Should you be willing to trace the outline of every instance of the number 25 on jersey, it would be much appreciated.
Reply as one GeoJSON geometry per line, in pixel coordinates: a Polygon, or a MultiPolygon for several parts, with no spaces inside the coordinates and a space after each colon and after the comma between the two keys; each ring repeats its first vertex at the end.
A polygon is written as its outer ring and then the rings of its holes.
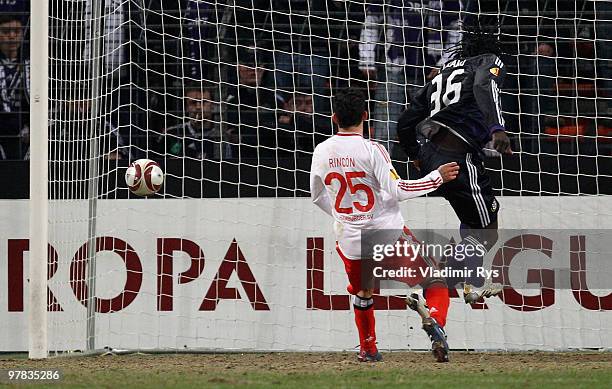
{"type": "Polygon", "coordinates": [[[375,200],[374,198],[374,194],[371,188],[365,184],[359,183],[354,184],[352,180],[356,178],[362,178],[366,176],[365,171],[356,171],[352,172],[346,172],[346,177],[340,173],[336,172],[329,172],[325,178],[325,185],[331,185],[332,181],[337,180],[340,185],[335,202],[335,208],[338,213],[347,214],[352,214],[355,208],[356,209],[361,212],[368,212],[373,208],[375,200]],[[353,200],[351,207],[342,207],[341,204],[347,190],[348,189],[353,196],[359,192],[365,192],[367,199],[367,203],[365,204],[353,200]]]}

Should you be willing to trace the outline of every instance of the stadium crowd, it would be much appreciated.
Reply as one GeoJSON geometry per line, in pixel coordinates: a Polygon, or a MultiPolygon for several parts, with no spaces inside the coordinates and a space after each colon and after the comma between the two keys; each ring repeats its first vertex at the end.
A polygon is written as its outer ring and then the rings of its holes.
{"type": "MultiPolygon", "coordinates": [[[[51,36],[56,47],[51,49],[50,90],[52,117],[49,136],[61,153],[51,153],[51,158],[88,158],[92,137],[97,137],[98,153],[109,159],[133,159],[139,156],[222,160],[308,158],[316,144],[333,133],[330,97],[335,90],[349,84],[361,86],[370,99],[369,133],[385,144],[395,159],[406,158],[395,144],[395,121],[408,102],[413,89],[431,79],[447,57],[445,50],[459,40],[459,24],[474,18],[475,13],[496,12],[499,3],[502,38],[510,55],[505,61],[510,69],[502,102],[515,149],[530,152],[609,155],[612,136],[612,2],[575,1],[569,2],[443,0],[367,2],[320,0],[237,0],[230,2],[191,0],[103,1],[103,44],[95,45],[82,15],[91,15],[93,1],[52,1],[51,36]],[[554,25],[546,18],[547,12],[567,12],[554,25]],[[90,76],[97,76],[98,84],[92,84],[90,76]],[[70,144],[71,152],[58,144],[70,144]]],[[[29,0],[1,0],[0,5],[0,159],[12,160],[27,159],[29,139],[29,0]]]]}

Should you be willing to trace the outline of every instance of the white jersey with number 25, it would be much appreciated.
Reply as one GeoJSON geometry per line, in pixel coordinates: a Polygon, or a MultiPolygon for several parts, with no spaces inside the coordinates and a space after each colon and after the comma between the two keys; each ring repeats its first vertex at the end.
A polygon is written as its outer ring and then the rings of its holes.
{"type": "Polygon", "coordinates": [[[442,184],[442,179],[437,169],[419,180],[402,180],[394,169],[388,153],[384,147],[378,143],[365,139],[361,135],[352,133],[338,133],[317,146],[314,151],[310,175],[310,188],[312,200],[316,205],[334,218],[334,229],[339,248],[346,257],[356,260],[361,258],[361,231],[365,229],[376,230],[384,229],[395,230],[400,234],[404,226],[404,221],[399,208],[399,201],[420,196],[432,192],[442,184]]]}

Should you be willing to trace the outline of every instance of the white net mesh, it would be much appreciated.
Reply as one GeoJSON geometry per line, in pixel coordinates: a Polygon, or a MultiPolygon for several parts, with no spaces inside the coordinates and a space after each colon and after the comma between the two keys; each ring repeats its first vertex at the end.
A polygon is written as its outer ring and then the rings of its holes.
{"type": "MultiPolygon", "coordinates": [[[[55,299],[49,313],[51,350],[120,349],[191,349],[339,350],[356,345],[344,270],[334,251],[331,224],[307,199],[310,158],[315,145],[333,134],[330,96],[345,86],[361,87],[370,99],[369,134],[388,147],[401,175],[416,175],[396,141],[395,121],[415,90],[431,77],[431,71],[446,60],[442,50],[460,39],[459,24],[481,16],[492,23],[499,20],[509,74],[501,96],[504,114],[515,153],[510,157],[493,157],[485,161],[502,207],[500,223],[505,228],[608,228],[612,209],[607,196],[567,198],[563,195],[610,195],[612,184],[612,64],[612,3],[585,1],[341,1],[51,0],[50,36],[50,241],[57,259],[50,268],[49,288],[55,299]],[[166,174],[164,187],[151,199],[142,200],[129,193],[122,176],[130,162],[144,157],[158,162],[166,174]]],[[[559,290],[554,305],[535,304],[536,312],[521,312],[521,307],[534,305],[533,300],[491,301],[485,310],[452,302],[447,329],[452,348],[545,349],[610,346],[610,303],[601,299],[598,310],[583,308],[569,290],[559,290]]],[[[379,344],[382,349],[429,348],[416,318],[398,297],[377,299],[379,344]]],[[[410,228],[458,228],[458,220],[442,198],[428,198],[410,202],[403,208],[410,228]]]]}

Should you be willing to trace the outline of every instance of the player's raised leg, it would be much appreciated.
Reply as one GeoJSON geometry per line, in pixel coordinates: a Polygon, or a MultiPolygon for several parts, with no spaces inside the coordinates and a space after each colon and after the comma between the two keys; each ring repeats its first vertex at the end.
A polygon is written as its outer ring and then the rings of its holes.
{"type": "Polygon", "coordinates": [[[432,352],[437,362],[449,362],[449,347],[447,341],[447,337],[444,328],[450,302],[447,285],[443,282],[437,282],[424,291],[425,298],[420,294],[415,292],[408,295],[406,299],[409,308],[417,312],[422,317],[422,327],[430,339],[432,346],[432,352]]]}
{"type": "Polygon", "coordinates": [[[422,276],[427,273],[426,268],[433,270],[438,270],[438,264],[430,257],[414,251],[414,244],[422,245],[407,227],[404,227],[402,236],[398,242],[402,243],[407,242],[411,245],[405,253],[385,258],[382,262],[397,269],[402,268],[414,269],[416,276],[393,279],[406,283],[410,288],[419,285],[423,288],[425,298],[418,293],[411,293],[405,298],[409,308],[417,312],[422,319],[423,328],[432,342],[432,352],[438,362],[448,362],[448,354],[449,350],[444,329],[450,303],[448,288],[445,279],[422,276]]]}
{"type": "MultiPolygon", "coordinates": [[[[472,270],[473,276],[461,277],[447,280],[449,288],[461,282],[471,290],[472,286],[485,287],[484,279],[477,276],[476,269],[483,265],[483,257],[497,240],[497,216],[499,204],[494,195],[489,177],[486,173],[482,157],[489,143],[498,154],[511,154],[510,141],[506,134],[499,94],[507,71],[501,57],[503,53],[496,30],[490,32],[479,24],[474,26],[464,26],[461,41],[452,51],[452,59],[443,66],[437,76],[416,93],[409,107],[398,120],[398,136],[403,147],[416,166],[425,170],[443,163],[454,162],[460,165],[460,173],[456,180],[440,189],[439,193],[448,200],[461,222],[462,241],[457,244],[453,255],[446,259],[446,265],[451,268],[472,270]],[[439,99],[453,92],[453,99],[439,99]],[[469,256],[463,248],[472,245],[469,256]],[[418,142],[423,138],[427,138],[429,142],[418,142]],[[442,86],[446,86],[447,90],[441,90],[442,86]]],[[[500,288],[487,288],[475,294],[470,292],[465,295],[465,301],[469,303],[480,297],[494,294],[500,288]]]]}

